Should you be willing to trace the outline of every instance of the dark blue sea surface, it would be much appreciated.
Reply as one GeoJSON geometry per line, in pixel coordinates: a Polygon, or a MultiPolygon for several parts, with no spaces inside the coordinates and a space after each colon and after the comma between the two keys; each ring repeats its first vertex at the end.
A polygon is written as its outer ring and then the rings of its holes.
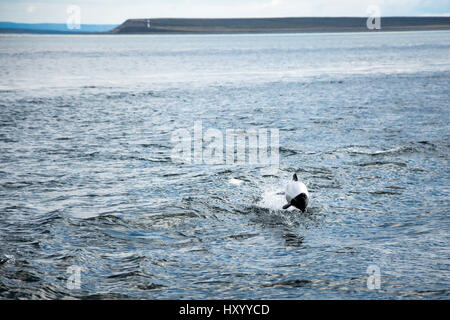
{"type": "Polygon", "coordinates": [[[21,299],[111,298],[116,299],[418,299],[450,299],[450,204],[449,191],[450,109],[450,31],[320,34],[234,35],[68,35],[0,35],[0,298],[21,299]],[[193,133],[195,121],[201,121],[204,133],[209,127],[225,134],[227,129],[273,128],[279,130],[279,169],[267,174],[265,164],[236,164],[176,163],[172,158],[174,131],[183,128],[193,133]],[[283,209],[283,188],[295,172],[307,186],[312,197],[307,212],[283,209]],[[370,289],[367,270],[371,266],[379,269],[380,289],[370,289]],[[69,286],[73,268],[80,268],[79,289],[69,286]]]}

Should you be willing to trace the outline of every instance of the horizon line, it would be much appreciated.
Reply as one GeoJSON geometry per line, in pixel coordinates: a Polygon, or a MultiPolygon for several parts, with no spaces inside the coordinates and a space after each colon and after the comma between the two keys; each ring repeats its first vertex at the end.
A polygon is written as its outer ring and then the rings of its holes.
{"type": "MultiPolygon", "coordinates": [[[[128,18],[119,23],[81,23],[81,25],[116,25],[121,24],[128,20],[140,20],[147,19],[151,20],[160,19],[195,19],[210,20],[217,19],[215,20],[224,19],[279,19],[302,18],[367,18],[370,16],[364,16],[284,16],[250,17],[154,17],[128,18]]],[[[450,18],[450,13],[446,13],[442,14],[433,14],[411,15],[398,15],[386,16],[380,15],[380,18],[433,18],[431,17],[440,18],[450,18]]],[[[32,24],[65,24],[68,22],[57,22],[53,21],[49,22],[48,21],[42,22],[22,22],[7,20],[2,20],[0,23],[32,24]]]]}

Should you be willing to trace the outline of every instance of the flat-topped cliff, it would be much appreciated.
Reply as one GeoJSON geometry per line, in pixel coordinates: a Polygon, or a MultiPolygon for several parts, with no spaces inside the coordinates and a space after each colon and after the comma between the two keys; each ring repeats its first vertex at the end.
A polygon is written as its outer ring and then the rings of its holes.
{"type": "MultiPolygon", "coordinates": [[[[304,18],[240,18],[218,19],[188,19],[168,18],[146,19],[129,19],[109,32],[113,33],[256,33],[279,32],[344,32],[367,31],[374,31],[367,28],[367,17],[306,17],[304,18]]],[[[381,17],[381,31],[414,30],[425,30],[450,29],[450,17],[381,17]]]]}

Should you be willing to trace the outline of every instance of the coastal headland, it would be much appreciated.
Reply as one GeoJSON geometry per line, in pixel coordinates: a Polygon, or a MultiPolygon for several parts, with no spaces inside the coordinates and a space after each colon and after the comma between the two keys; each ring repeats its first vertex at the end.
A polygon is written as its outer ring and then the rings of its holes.
{"type": "Polygon", "coordinates": [[[367,25],[368,17],[303,17],[301,18],[239,18],[217,19],[190,19],[168,18],[146,19],[129,19],[117,27],[111,30],[110,33],[221,33],[273,33],[318,32],[350,32],[373,31],[396,31],[419,30],[450,30],[450,17],[380,17],[380,29],[370,29],[367,25]]]}

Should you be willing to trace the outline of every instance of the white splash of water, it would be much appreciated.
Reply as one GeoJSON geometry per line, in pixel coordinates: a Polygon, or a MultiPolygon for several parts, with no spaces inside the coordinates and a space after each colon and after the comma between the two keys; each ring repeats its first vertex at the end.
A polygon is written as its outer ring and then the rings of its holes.
{"type": "Polygon", "coordinates": [[[231,185],[239,186],[240,185],[244,182],[243,181],[235,178],[231,178],[228,183],[231,185]]]}
{"type": "MultiPolygon", "coordinates": [[[[261,207],[272,210],[282,210],[282,206],[286,204],[286,200],[284,190],[284,186],[274,185],[267,185],[262,188],[262,193],[260,201],[256,204],[261,207]]],[[[286,210],[293,210],[292,207],[286,210]]]]}

